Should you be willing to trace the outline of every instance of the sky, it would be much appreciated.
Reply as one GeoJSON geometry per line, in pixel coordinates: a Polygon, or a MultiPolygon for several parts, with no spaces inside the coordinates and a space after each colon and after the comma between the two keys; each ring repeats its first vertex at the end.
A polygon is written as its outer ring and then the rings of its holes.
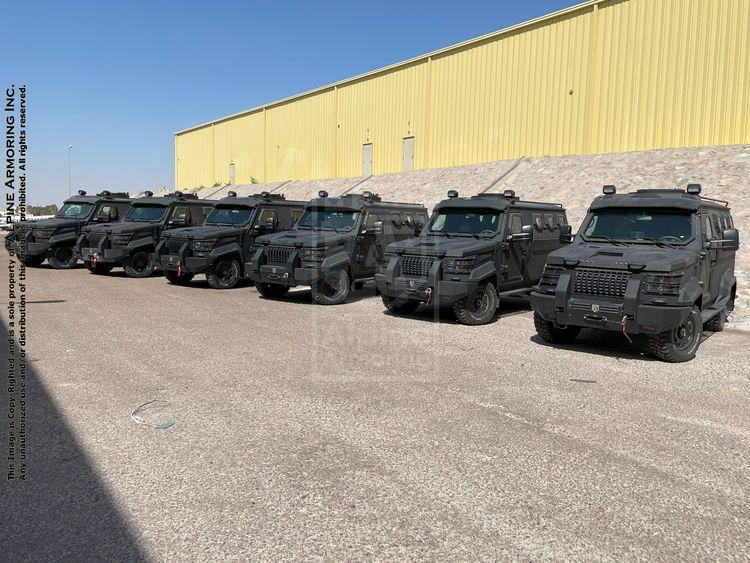
{"type": "Polygon", "coordinates": [[[60,203],[67,195],[67,149],[71,144],[72,189],[140,192],[146,189],[173,187],[173,132],[407,59],[579,3],[575,0],[504,0],[331,2],[274,1],[206,1],[36,2],[10,2],[3,7],[4,37],[2,68],[3,88],[9,83],[27,84],[29,160],[28,201],[32,204],[60,203]]]}

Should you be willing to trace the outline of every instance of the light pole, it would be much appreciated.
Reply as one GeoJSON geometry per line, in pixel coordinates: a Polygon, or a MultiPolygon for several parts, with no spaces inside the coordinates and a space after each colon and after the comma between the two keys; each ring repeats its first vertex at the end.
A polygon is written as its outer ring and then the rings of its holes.
{"type": "Polygon", "coordinates": [[[71,150],[73,147],[73,145],[69,145],[68,150],[68,197],[72,196],[71,195],[71,162],[70,158],[71,154],[71,150]]]}

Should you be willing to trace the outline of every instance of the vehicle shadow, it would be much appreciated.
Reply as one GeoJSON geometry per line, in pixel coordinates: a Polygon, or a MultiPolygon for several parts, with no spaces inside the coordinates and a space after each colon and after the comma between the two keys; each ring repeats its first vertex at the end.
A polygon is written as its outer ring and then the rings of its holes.
{"type": "MultiPolygon", "coordinates": [[[[462,325],[456,319],[453,310],[452,304],[439,304],[433,303],[429,305],[421,304],[417,310],[413,313],[394,313],[383,307],[383,314],[390,317],[413,319],[445,324],[462,325]]],[[[528,298],[509,298],[505,297],[500,299],[499,306],[493,319],[489,324],[494,323],[501,319],[523,314],[528,312],[530,307],[528,298]]]]}
{"type": "MultiPolygon", "coordinates": [[[[15,437],[14,463],[15,479],[7,479],[10,427],[8,419],[10,393],[6,392],[3,409],[2,439],[4,470],[0,507],[0,520],[3,524],[2,559],[6,561],[50,560],[119,560],[146,561],[145,556],[120,512],[65,419],[46,390],[32,364],[28,363],[24,380],[17,376],[13,395],[15,399],[14,427],[15,437]],[[27,470],[26,479],[21,481],[19,386],[25,381],[26,429],[25,454],[27,470]]],[[[0,355],[7,375],[9,347],[5,344],[0,355]]],[[[9,333],[3,320],[0,335],[7,344],[9,333]]]]}
{"type": "Polygon", "coordinates": [[[575,340],[568,344],[555,344],[544,341],[537,333],[529,339],[533,342],[541,346],[607,357],[612,357],[624,360],[659,361],[644,352],[644,337],[637,335],[631,335],[632,344],[620,333],[609,331],[600,331],[588,329],[583,329],[575,340]]]}
{"type": "MultiPolygon", "coordinates": [[[[314,302],[310,288],[303,287],[299,288],[291,288],[289,292],[283,296],[275,298],[267,298],[258,293],[259,298],[273,301],[321,306],[314,302]]],[[[367,282],[361,289],[353,289],[346,301],[338,306],[343,306],[363,300],[377,297],[375,285],[371,282],[367,282]]]]}

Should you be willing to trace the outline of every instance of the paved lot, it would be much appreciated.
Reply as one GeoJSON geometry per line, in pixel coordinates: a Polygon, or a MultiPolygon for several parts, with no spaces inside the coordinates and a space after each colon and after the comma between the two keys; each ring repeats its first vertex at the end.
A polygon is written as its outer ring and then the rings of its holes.
{"type": "Polygon", "coordinates": [[[9,559],[312,559],[744,559],[750,552],[750,334],[729,330],[709,337],[692,363],[672,366],[637,356],[619,336],[586,334],[578,345],[557,350],[536,340],[528,308],[507,302],[495,324],[475,328],[453,324],[447,313],[439,324],[431,308],[405,319],[387,315],[370,287],[358,293],[352,303],[331,308],[310,305],[308,291],[299,290],[280,302],[264,300],[252,287],[217,293],[200,281],[187,288],[169,286],[161,277],[133,281],[119,274],[98,278],[81,269],[62,273],[45,268],[30,271],[29,483],[1,484],[2,558],[9,559]],[[136,424],[129,415],[139,405],[155,399],[171,403],[142,414],[147,423],[175,423],[164,431],[136,424]]]}

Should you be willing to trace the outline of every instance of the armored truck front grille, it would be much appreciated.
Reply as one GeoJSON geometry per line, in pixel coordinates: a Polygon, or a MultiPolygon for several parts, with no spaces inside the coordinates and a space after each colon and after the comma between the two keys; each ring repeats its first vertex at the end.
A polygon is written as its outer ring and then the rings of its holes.
{"type": "Polygon", "coordinates": [[[627,272],[605,270],[589,269],[577,269],[574,274],[573,279],[573,292],[577,294],[605,296],[610,297],[623,298],[625,294],[626,288],[631,274],[627,272]]]}
{"type": "Polygon", "coordinates": [[[278,246],[269,246],[267,249],[267,257],[269,263],[286,263],[286,262],[294,249],[292,247],[278,246]]]}
{"type": "Polygon", "coordinates": [[[433,262],[433,258],[429,257],[409,256],[402,256],[401,261],[401,271],[403,275],[418,277],[427,277],[433,262]]]}
{"type": "Polygon", "coordinates": [[[97,246],[103,238],[104,238],[108,235],[105,233],[88,233],[86,236],[89,246],[97,246]]]}
{"type": "Polygon", "coordinates": [[[182,246],[186,243],[188,239],[184,238],[176,237],[170,237],[166,239],[166,246],[170,254],[177,254],[182,246]]]}

